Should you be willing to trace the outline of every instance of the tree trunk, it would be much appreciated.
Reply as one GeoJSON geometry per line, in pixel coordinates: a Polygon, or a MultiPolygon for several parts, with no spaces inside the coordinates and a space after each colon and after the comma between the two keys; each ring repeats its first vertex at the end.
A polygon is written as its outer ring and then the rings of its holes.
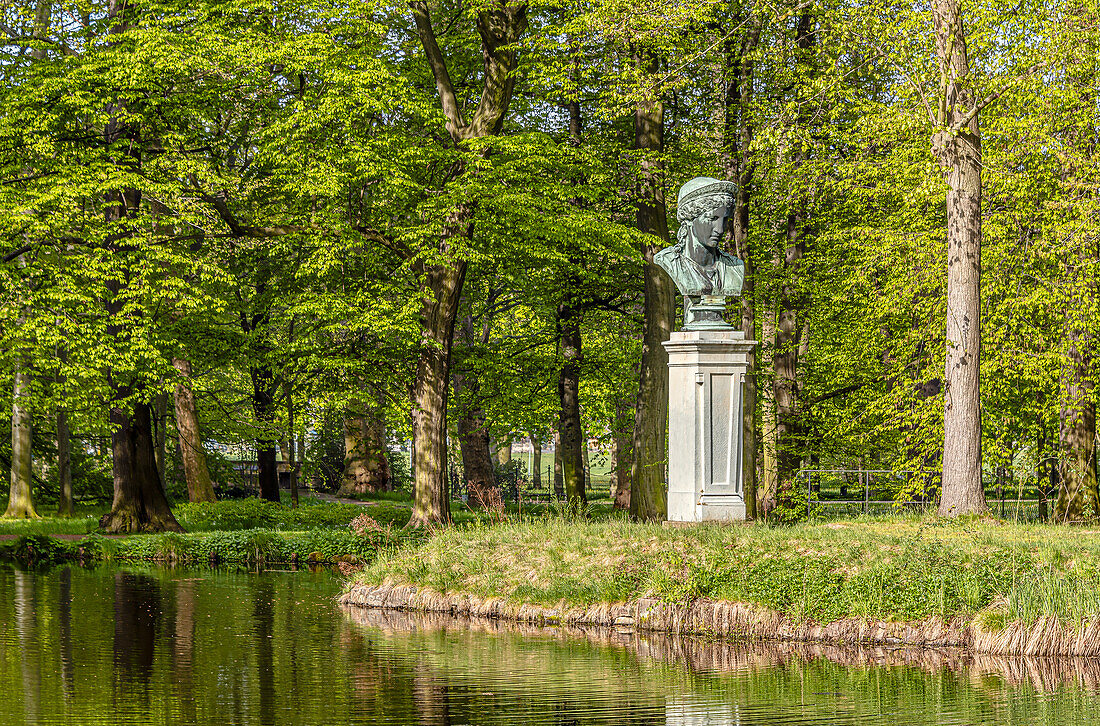
{"type": "MultiPolygon", "coordinates": [[[[667,515],[667,488],[665,478],[667,459],[668,377],[668,357],[662,343],[669,339],[674,321],[675,289],[670,277],[653,262],[654,254],[668,243],[669,236],[659,154],[663,151],[663,103],[659,100],[644,98],[637,103],[634,116],[635,148],[643,152],[637,190],[637,227],[641,232],[657,237],[658,243],[643,243],[644,271],[644,302],[643,347],[633,440],[633,458],[631,474],[630,514],[635,520],[662,521],[667,515]]],[[[656,56],[636,54],[635,63],[645,66],[650,77],[655,77],[660,67],[656,56]]]]}
{"type": "MultiPolygon", "coordinates": [[[[256,446],[260,495],[263,499],[277,503],[280,501],[277,459],[277,442],[274,427],[274,395],[276,385],[270,366],[263,364],[249,368],[253,385],[252,402],[257,428],[256,446]]],[[[266,324],[266,314],[262,320],[251,326],[251,330],[256,330],[266,324]]]]}
{"type": "Polygon", "coordinates": [[[177,435],[185,480],[187,484],[189,501],[193,503],[215,501],[215,494],[212,480],[208,468],[200,430],[196,404],[190,382],[191,374],[191,366],[189,361],[181,358],[173,358],[173,365],[180,376],[176,384],[174,397],[177,435]]]}
{"type": "Polygon", "coordinates": [[[513,456],[513,441],[508,437],[500,446],[497,450],[497,462],[498,466],[503,467],[511,463],[513,456]]]}
{"type": "Polygon", "coordinates": [[[345,445],[345,465],[338,496],[346,497],[389,490],[391,475],[386,450],[384,413],[376,407],[369,411],[362,401],[351,403],[344,419],[345,445]]]}
{"type": "Polygon", "coordinates": [[[462,462],[469,503],[473,506],[485,506],[491,502],[491,493],[495,487],[494,469],[490,452],[490,439],[484,413],[479,400],[480,384],[475,377],[463,372],[456,372],[452,375],[455,399],[461,402],[459,413],[458,432],[462,462]]]}
{"type": "Polygon", "coordinates": [[[151,407],[145,403],[134,403],[130,412],[123,409],[125,396],[119,398],[110,410],[114,488],[114,498],[111,511],[101,519],[100,526],[109,533],[129,533],[159,531],[183,531],[170,510],[156,467],[151,418],[151,407]]]}
{"type": "MultiPolygon", "coordinates": [[[[72,470],[71,463],[71,433],[66,409],[59,403],[55,414],[56,428],[58,476],[59,480],[58,517],[73,517],[72,470]]],[[[67,350],[59,345],[56,352],[59,361],[63,366],[68,362],[67,350]]],[[[64,373],[59,373],[56,380],[59,399],[63,397],[63,393],[65,378],[64,373]]]]}
{"type": "MultiPolygon", "coordinates": [[[[114,496],[111,511],[100,519],[100,526],[111,534],[150,531],[183,531],[170,511],[156,466],[150,408],[146,402],[133,402],[135,392],[132,383],[116,379],[114,371],[108,370],[108,382],[114,394],[110,412],[114,496]]],[[[122,318],[129,277],[130,255],[136,249],[130,241],[131,229],[125,222],[141,213],[141,191],[129,186],[105,193],[104,216],[107,228],[105,248],[114,256],[120,274],[107,280],[108,297],[104,304],[111,321],[107,327],[117,345],[129,345],[130,328],[122,318]]],[[[141,147],[140,130],[127,121],[125,103],[118,102],[107,108],[109,119],[104,129],[104,141],[107,146],[118,150],[118,156],[111,159],[111,163],[124,173],[131,174],[141,166],[141,147]]],[[[109,46],[117,43],[116,36],[127,31],[131,26],[126,16],[132,11],[123,3],[112,3],[108,5],[109,46]]]]}
{"type": "MultiPolygon", "coordinates": [[[[776,405],[772,378],[759,389],[763,394],[761,404],[761,428],[762,438],[761,487],[757,493],[757,516],[766,517],[776,505],[778,490],[778,471],[776,405]]],[[[774,303],[770,302],[765,307],[761,333],[762,343],[766,352],[774,356],[776,342],[775,317],[774,303]]]]}
{"type": "MultiPolygon", "coordinates": [[[[287,461],[289,474],[291,495],[291,505],[293,509],[299,507],[299,473],[301,449],[296,445],[295,434],[295,414],[291,383],[289,378],[284,377],[284,390],[287,409],[287,461]]],[[[387,483],[387,489],[392,489],[392,476],[387,483]]],[[[389,464],[388,457],[386,463],[388,470],[389,464]]]]}
{"type": "Polygon", "coordinates": [[[1059,486],[1055,511],[1058,520],[1065,522],[1078,521],[1091,517],[1100,516],[1100,493],[1098,489],[1096,447],[1096,405],[1092,394],[1093,384],[1093,364],[1088,333],[1073,329],[1069,334],[1070,347],[1062,375],[1062,395],[1059,424],[1059,441],[1061,452],[1059,463],[1059,486]]]}
{"type": "Polygon", "coordinates": [[[947,348],[945,388],[943,483],[939,512],[942,516],[955,516],[986,511],[986,504],[981,475],[980,342],[981,166],[981,144],[977,108],[966,87],[969,68],[963,21],[957,0],[934,0],[932,12],[942,76],[938,129],[933,138],[933,150],[945,172],[948,185],[946,201],[947,217],[947,348]]]}
{"type": "Polygon", "coordinates": [[[562,359],[558,383],[559,405],[559,423],[563,487],[568,504],[573,507],[581,507],[587,503],[585,487],[582,433],[579,394],[580,367],[582,362],[581,335],[580,329],[581,313],[571,305],[563,304],[558,307],[558,322],[562,359]]]}
{"type": "MultiPolygon", "coordinates": [[[[744,279],[740,301],[741,315],[741,329],[747,341],[755,339],[754,264],[749,242],[751,186],[756,164],[750,157],[754,131],[751,103],[753,90],[755,65],[752,58],[762,30],[763,14],[754,12],[740,41],[732,34],[726,40],[726,69],[724,143],[726,179],[736,179],[738,187],[731,222],[734,252],[744,262],[744,279]]],[[[748,353],[748,373],[745,378],[742,411],[743,447],[742,460],[743,492],[746,508],[746,519],[753,520],[757,517],[756,454],[756,397],[758,372],[756,364],[757,357],[755,348],[748,353]]],[[[738,12],[733,19],[738,27],[744,20],[738,12]]]]}
{"type": "Polygon", "coordinates": [[[542,444],[538,436],[531,433],[529,437],[532,445],[532,461],[531,482],[533,489],[540,489],[542,485],[541,465],[542,459],[542,444]]]}
{"type": "Polygon", "coordinates": [[[799,214],[791,214],[787,222],[787,240],[777,315],[773,381],[776,423],[775,429],[777,486],[782,487],[791,485],[798,470],[801,459],[802,431],[799,403],[799,367],[803,328],[799,319],[802,305],[798,298],[796,277],[805,248],[804,218],[799,214]]]}
{"type": "Polygon", "coordinates": [[[57,455],[59,482],[59,498],[57,516],[62,517],[73,517],[73,503],[71,457],[71,437],[66,411],[59,408],[56,414],[57,455]]]}
{"type": "Polygon", "coordinates": [[[414,389],[413,414],[415,498],[411,526],[439,524],[450,522],[450,499],[446,478],[447,456],[447,406],[451,348],[459,298],[466,271],[466,262],[456,260],[453,266],[437,266],[427,270],[422,311],[422,342],[414,389]]]}
{"type": "Polygon", "coordinates": [[[162,391],[157,393],[154,399],[154,446],[157,470],[162,483],[165,483],[166,432],[167,414],[167,393],[162,391]]]}
{"type": "Polygon", "coordinates": [[[614,509],[629,510],[630,502],[630,479],[632,444],[632,433],[630,429],[633,418],[633,408],[625,397],[618,397],[616,401],[616,417],[612,434],[612,480],[611,493],[614,509]]]}
{"type": "Polygon", "coordinates": [[[554,454],[553,486],[555,498],[560,499],[564,498],[564,491],[562,469],[562,452],[560,431],[560,427],[555,427],[553,434],[554,454]]]}
{"type": "Polygon", "coordinates": [[[38,518],[33,502],[32,487],[32,453],[31,374],[25,361],[19,361],[14,377],[11,427],[12,437],[12,451],[11,474],[8,506],[3,516],[7,518],[38,518]]]}

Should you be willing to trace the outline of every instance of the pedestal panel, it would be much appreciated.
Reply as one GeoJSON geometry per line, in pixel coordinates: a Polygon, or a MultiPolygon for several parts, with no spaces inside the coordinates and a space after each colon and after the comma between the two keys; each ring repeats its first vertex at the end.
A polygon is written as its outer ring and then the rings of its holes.
{"type": "Polygon", "coordinates": [[[668,516],[670,521],[690,522],[743,520],[745,516],[743,493],[743,394],[749,354],[757,342],[745,340],[741,331],[676,331],[664,345],[669,354],[669,471],[668,516]]]}

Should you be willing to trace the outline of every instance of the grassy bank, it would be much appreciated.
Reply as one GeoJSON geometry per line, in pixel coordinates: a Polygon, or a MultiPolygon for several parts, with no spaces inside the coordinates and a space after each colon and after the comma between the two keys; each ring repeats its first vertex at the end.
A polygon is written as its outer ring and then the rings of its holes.
{"type": "Polygon", "coordinates": [[[650,598],[683,603],[705,599],[750,604],[778,613],[791,622],[831,623],[845,618],[892,622],[979,618],[985,628],[996,630],[1012,623],[1032,624],[1049,615],[1071,626],[1100,618],[1100,539],[1095,531],[1045,525],[1021,525],[975,520],[959,522],[914,518],[863,520],[773,528],[758,526],[674,528],[617,521],[575,522],[557,518],[541,521],[515,521],[441,531],[420,545],[382,554],[358,576],[356,582],[371,585],[387,583],[414,584],[441,593],[460,593],[517,604],[580,607],[650,598]]]}

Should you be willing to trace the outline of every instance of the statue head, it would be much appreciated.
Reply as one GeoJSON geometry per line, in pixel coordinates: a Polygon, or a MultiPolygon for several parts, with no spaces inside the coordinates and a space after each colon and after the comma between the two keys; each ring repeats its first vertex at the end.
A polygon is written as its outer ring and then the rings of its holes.
{"type": "Polygon", "coordinates": [[[677,206],[677,219],[680,225],[677,235],[678,244],[686,244],[690,236],[694,235],[696,241],[709,248],[716,248],[725,230],[725,222],[734,205],[736,188],[736,183],[706,177],[697,177],[685,183],[679,190],[677,206]]]}

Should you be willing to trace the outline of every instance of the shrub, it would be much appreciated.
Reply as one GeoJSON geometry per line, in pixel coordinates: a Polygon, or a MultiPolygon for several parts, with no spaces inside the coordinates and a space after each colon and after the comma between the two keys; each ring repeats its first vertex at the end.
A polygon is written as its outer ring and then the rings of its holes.
{"type": "Polygon", "coordinates": [[[174,513],[181,526],[190,532],[211,531],[225,531],[264,528],[274,528],[282,520],[282,505],[256,498],[234,500],[223,500],[212,502],[178,504],[174,508],[174,513]]]}

